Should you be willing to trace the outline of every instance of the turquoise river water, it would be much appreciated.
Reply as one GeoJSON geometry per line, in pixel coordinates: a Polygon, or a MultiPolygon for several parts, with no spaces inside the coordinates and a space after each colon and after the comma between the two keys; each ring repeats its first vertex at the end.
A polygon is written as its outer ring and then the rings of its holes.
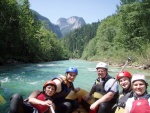
{"type": "MultiPolygon", "coordinates": [[[[0,77],[1,83],[0,94],[4,97],[7,102],[4,105],[0,106],[0,113],[8,113],[9,105],[9,100],[12,94],[17,93],[18,93],[22,94],[25,99],[32,91],[33,91],[37,89],[42,90],[42,87],[45,81],[49,80],[58,75],[64,75],[65,73],[66,68],[70,66],[74,66],[78,68],[79,73],[77,77],[74,82],[75,87],[79,87],[89,91],[93,83],[97,76],[97,73],[95,67],[97,63],[98,62],[93,62],[81,60],[64,60],[62,61],[56,61],[43,63],[31,64],[20,64],[14,65],[0,66],[0,77]]],[[[147,76],[150,76],[150,71],[135,69],[127,68],[124,70],[127,70],[133,74],[137,73],[141,73],[147,76]]],[[[117,73],[121,70],[121,67],[115,67],[109,66],[109,74],[115,77],[117,73]]],[[[150,81],[148,78],[148,82],[150,83],[150,81]]],[[[148,91],[150,91],[150,88],[148,88],[148,91]]]]}

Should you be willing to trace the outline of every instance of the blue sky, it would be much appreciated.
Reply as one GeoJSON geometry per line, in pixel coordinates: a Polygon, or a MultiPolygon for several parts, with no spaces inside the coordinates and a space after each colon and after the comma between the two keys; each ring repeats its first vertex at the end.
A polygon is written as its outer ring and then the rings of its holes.
{"type": "Polygon", "coordinates": [[[29,0],[30,5],[30,9],[32,9],[36,11],[43,16],[48,18],[52,23],[56,24],[57,20],[62,17],[67,19],[68,18],[72,16],[75,16],[82,17],[85,21],[87,23],[97,22],[99,19],[99,21],[105,18],[110,15],[111,15],[115,13],[117,8],[116,7],[117,3],[119,6],[120,0],[29,0]]]}

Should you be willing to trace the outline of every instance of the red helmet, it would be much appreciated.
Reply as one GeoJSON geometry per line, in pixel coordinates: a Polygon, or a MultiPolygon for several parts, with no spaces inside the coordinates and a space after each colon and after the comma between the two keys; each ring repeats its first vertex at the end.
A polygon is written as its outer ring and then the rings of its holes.
{"type": "Polygon", "coordinates": [[[50,80],[46,82],[45,82],[43,86],[43,90],[47,85],[53,85],[55,87],[55,91],[57,88],[57,86],[55,82],[51,80],[50,80]]]}
{"type": "Polygon", "coordinates": [[[132,77],[132,75],[127,71],[122,71],[121,73],[120,71],[116,77],[117,81],[118,80],[123,77],[127,77],[131,79],[132,77]]]}

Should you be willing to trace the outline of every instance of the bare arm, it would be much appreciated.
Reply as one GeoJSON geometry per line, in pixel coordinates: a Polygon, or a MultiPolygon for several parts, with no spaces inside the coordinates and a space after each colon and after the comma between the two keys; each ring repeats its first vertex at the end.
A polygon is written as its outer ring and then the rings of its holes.
{"type": "Polygon", "coordinates": [[[109,101],[114,97],[115,93],[116,92],[109,92],[95,102],[90,106],[91,107],[89,108],[94,110],[97,106],[103,102],[105,102],[109,101]]]}
{"type": "Polygon", "coordinates": [[[61,83],[62,81],[58,79],[57,79],[52,80],[56,83],[57,87],[57,88],[56,92],[60,92],[62,90],[61,87],[61,83]]]}
{"type": "Polygon", "coordinates": [[[94,84],[92,88],[91,87],[90,93],[85,96],[84,98],[87,102],[89,100],[91,96],[94,92],[94,86],[95,88],[94,84]]]}
{"type": "Polygon", "coordinates": [[[29,102],[33,104],[48,105],[46,106],[53,105],[54,106],[51,100],[44,101],[40,100],[39,101],[36,97],[41,93],[39,92],[41,91],[37,90],[32,93],[31,94],[28,98],[28,102],[29,102]]]}
{"type": "Polygon", "coordinates": [[[80,87],[75,88],[73,84],[72,90],[75,92],[78,92],[80,89],[80,87]]]}

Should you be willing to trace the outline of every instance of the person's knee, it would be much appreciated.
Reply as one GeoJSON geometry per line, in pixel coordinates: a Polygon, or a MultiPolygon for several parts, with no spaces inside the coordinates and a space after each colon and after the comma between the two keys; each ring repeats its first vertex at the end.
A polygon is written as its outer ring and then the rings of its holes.
{"type": "Polygon", "coordinates": [[[19,94],[17,93],[13,95],[10,100],[23,100],[22,96],[19,94]]]}
{"type": "Polygon", "coordinates": [[[74,100],[73,105],[74,110],[78,108],[79,106],[79,105],[78,101],[74,100]]]}
{"type": "Polygon", "coordinates": [[[71,103],[69,102],[64,102],[64,105],[69,108],[71,107],[71,103]]]}
{"type": "Polygon", "coordinates": [[[101,104],[99,107],[99,109],[105,110],[107,106],[105,104],[101,104]]]}
{"type": "Polygon", "coordinates": [[[106,103],[101,103],[99,106],[98,113],[108,113],[109,107],[106,103]]]}
{"type": "Polygon", "coordinates": [[[70,102],[65,102],[56,107],[56,113],[68,113],[72,110],[71,109],[72,106],[70,102]]]}
{"type": "Polygon", "coordinates": [[[20,94],[16,93],[18,94],[14,94],[11,98],[10,101],[10,105],[11,109],[15,109],[13,108],[16,107],[18,106],[18,107],[22,105],[23,103],[23,98],[20,94]]]}
{"type": "Polygon", "coordinates": [[[9,113],[24,113],[22,112],[23,108],[22,106],[23,104],[23,99],[21,95],[17,93],[18,94],[15,94],[11,97],[10,102],[10,109],[9,113]]]}
{"type": "Polygon", "coordinates": [[[57,106],[56,107],[56,113],[71,113],[76,109],[80,106],[79,105],[77,101],[73,100],[69,100],[69,101],[64,102],[61,104],[57,106]]]}
{"type": "Polygon", "coordinates": [[[79,107],[79,106],[78,102],[74,100],[74,101],[65,102],[64,105],[64,110],[66,110],[66,113],[68,113],[72,112],[79,107]]]}

